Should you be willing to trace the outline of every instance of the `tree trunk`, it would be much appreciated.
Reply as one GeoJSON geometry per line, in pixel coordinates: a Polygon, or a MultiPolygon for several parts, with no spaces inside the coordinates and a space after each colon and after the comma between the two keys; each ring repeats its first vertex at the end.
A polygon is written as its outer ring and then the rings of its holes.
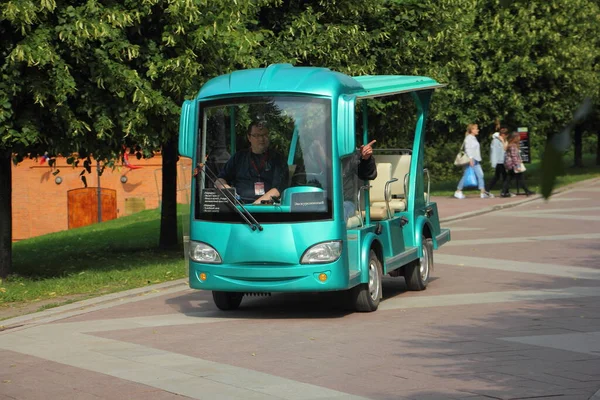
{"type": "Polygon", "coordinates": [[[172,138],[162,146],[162,194],[161,219],[159,247],[165,249],[171,249],[176,247],[178,243],[177,226],[177,194],[176,190],[177,186],[177,138],[172,138]]]}
{"type": "Polygon", "coordinates": [[[574,167],[583,167],[582,151],[582,147],[583,125],[579,124],[575,126],[574,133],[574,167]]]}
{"type": "Polygon", "coordinates": [[[12,267],[12,207],[11,198],[12,188],[11,155],[10,151],[0,149],[0,278],[5,278],[10,274],[12,267]]]}

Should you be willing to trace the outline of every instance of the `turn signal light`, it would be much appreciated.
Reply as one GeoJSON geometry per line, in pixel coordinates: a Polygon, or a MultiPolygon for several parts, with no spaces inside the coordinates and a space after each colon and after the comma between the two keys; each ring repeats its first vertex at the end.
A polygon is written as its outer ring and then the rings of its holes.
{"type": "Polygon", "coordinates": [[[202,272],[199,274],[199,278],[201,281],[205,281],[207,278],[207,277],[206,273],[202,272]]]}
{"type": "Polygon", "coordinates": [[[328,278],[327,274],[323,273],[320,273],[318,277],[319,281],[324,282],[328,279],[328,278]]]}

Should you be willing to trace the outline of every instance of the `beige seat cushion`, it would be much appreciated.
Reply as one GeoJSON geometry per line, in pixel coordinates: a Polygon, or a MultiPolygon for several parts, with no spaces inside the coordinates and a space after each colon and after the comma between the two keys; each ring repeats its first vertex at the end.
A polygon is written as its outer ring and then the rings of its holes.
{"type": "Polygon", "coordinates": [[[391,175],[392,167],[391,163],[376,163],[377,171],[377,178],[371,181],[370,180],[371,188],[369,191],[369,197],[371,203],[385,200],[385,187],[386,183],[391,179],[391,175]]]}
{"type": "MultiPolygon", "coordinates": [[[[370,216],[371,220],[380,221],[378,220],[383,220],[388,218],[387,211],[385,207],[375,207],[371,206],[370,211],[370,216]]],[[[366,215],[365,211],[361,211],[364,219],[366,215]]]]}
{"type": "Polygon", "coordinates": [[[369,192],[369,196],[371,205],[370,210],[370,218],[373,220],[380,220],[387,219],[388,215],[385,207],[374,207],[373,204],[383,202],[385,205],[385,186],[388,181],[391,180],[392,167],[392,163],[377,162],[377,178],[370,182],[372,187],[369,192]]]}
{"type": "MultiPolygon", "coordinates": [[[[391,212],[398,212],[405,211],[406,209],[406,202],[402,199],[391,199],[389,203],[391,212]]],[[[383,202],[374,202],[371,207],[385,208],[386,204],[384,200],[383,202]]]]}
{"type": "Polygon", "coordinates": [[[411,155],[409,154],[396,154],[392,155],[375,155],[376,163],[390,163],[392,166],[392,178],[396,178],[399,180],[391,184],[391,194],[400,195],[404,195],[404,179],[405,175],[409,173],[410,169],[411,155]]]}
{"type": "Polygon", "coordinates": [[[347,220],[347,221],[346,225],[347,229],[352,229],[361,226],[361,221],[358,215],[356,215],[351,217],[347,220]]]}

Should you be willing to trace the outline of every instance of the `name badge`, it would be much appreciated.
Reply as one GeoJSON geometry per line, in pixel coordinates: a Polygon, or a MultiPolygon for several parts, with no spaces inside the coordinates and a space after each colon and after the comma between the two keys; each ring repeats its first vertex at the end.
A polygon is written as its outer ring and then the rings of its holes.
{"type": "Polygon", "coordinates": [[[255,195],[260,196],[261,196],[265,194],[265,189],[264,182],[255,182],[254,186],[255,190],[255,195]]]}

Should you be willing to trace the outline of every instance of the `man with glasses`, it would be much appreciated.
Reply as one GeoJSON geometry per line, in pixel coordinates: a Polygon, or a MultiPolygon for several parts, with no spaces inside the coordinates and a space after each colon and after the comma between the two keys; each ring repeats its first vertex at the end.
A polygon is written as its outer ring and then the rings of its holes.
{"type": "Polygon", "coordinates": [[[286,162],[281,154],[269,148],[270,141],[268,128],[264,121],[251,123],[247,132],[247,137],[251,148],[238,151],[226,164],[218,176],[216,183],[226,188],[234,186],[242,202],[248,203],[261,204],[265,202],[272,202],[272,197],[279,197],[287,185],[289,173],[286,162]]]}

